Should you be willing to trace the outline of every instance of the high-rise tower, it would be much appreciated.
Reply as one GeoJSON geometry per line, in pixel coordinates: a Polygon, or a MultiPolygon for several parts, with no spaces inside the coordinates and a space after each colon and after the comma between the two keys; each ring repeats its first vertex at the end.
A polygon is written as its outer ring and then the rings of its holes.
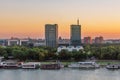
{"type": "Polygon", "coordinates": [[[79,25],[79,18],[77,21],[77,25],[71,25],[71,45],[76,46],[82,45],[81,44],[81,25],[79,25]]]}
{"type": "Polygon", "coordinates": [[[57,45],[58,39],[57,41],[58,37],[58,25],[56,24],[46,24],[45,27],[45,34],[46,46],[49,47],[57,47],[57,45]]]}

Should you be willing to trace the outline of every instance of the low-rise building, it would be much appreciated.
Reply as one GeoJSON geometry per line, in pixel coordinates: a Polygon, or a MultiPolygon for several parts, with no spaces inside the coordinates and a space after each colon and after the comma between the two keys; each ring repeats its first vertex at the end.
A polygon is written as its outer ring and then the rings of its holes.
{"type": "Polygon", "coordinates": [[[7,40],[5,39],[0,39],[0,46],[6,46],[6,44],[7,40]]]}
{"type": "Polygon", "coordinates": [[[120,44],[120,39],[107,39],[109,40],[104,40],[104,43],[107,44],[120,44]]]}
{"type": "Polygon", "coordinates": [[[19,44],[20,46],[24,45],[28,45],[29,40],[27,39],[21,39],[19,40],[19,44]]]}
{"type": "Polygon", "coordinates": [[[8,39],[7,43],[8,41],[8,44],[6,45],[11,46],[19,45],[19,40],[17,39],[8,39]]]}
{"type": "Polygon", "coordinates": [[[58,46],[69,46],[70,44],[70,39],[59,39],[58,42],[58,46]]]}
{"type": "Polygon", "coordinates": [[[46,46],[46,43],[44,39],[39,39],[35,41],[34,40],[33,44],[35,47],[40,46],[46,46]]]}
{"type": "Polygon", "coordinates": [[[66,46],[68,47],[65,46],[61,46],[57,48],[57,52],[61,52],[62,50],[66,50],[70,51],[70,52],[75,50],[76,51],[82,50],[85,49],[81,46],[75,46],[77,47],[71,46],[66,46]]]}
{"type": "Polygon", "coordinates": [[[7,44],[5,45],[9,46],[13,46],[17,45],[21,46],[25,45],[24,46],[28,45],[29,41],[29,39],[27,38],[22,39],[16,38],[15,38],[11,37],[13,38],[9,39],[6,40],[7,44]]]}

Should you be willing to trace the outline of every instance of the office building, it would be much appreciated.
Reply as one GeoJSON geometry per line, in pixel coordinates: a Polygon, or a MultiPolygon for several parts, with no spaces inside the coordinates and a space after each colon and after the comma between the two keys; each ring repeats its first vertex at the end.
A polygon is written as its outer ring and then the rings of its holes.
{"type": "Polygon", "coordinates": [[[49,47],[57,47],[58,43],[58,39],[57,41],[58,37],[58,25],[56,24],[46,24],[45,27],[45,36],[46,46],[49,47]]]}
{"type": "Polygon", "coordinates": [[[98,37],[95,37],[94,42],[96,44],[100,44],[104,43],[104,40],[102,36],[98,37]]]}
{"type": "Polygon", "coordinates": [[[84,37],[83,43],[86,44],[92,44],[92,40],[91,37],[84,37]]]}
{"type": "Polygon", "coordinates": [[[79,19],[77,22],[77,25],[71,25],[71,45],[73,46],[77,46],[81,45],[81,25],[79,25],[79,19]]]}

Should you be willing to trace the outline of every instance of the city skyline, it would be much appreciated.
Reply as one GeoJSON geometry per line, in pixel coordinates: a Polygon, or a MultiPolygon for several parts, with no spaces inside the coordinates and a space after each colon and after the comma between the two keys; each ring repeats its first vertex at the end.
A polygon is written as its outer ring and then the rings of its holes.
{"type": "Polygon", "coordinates": [[[80,20],[80,25],[82,25],[82,38],[86,36],[90,36],[93,37],[98,36],[102,36],[106,39],[116,38],[119,39],[120,37],[120,22],[119,24],[120,18],[120,10],[119,12],[120,4],[119,6],[120,1],[118,0],[19,0],[21,1],[15,0],[1,0],[0,3],[0,29],[0,38],[4,38],[17,37],[23,38],[27,37],[38,38],[45,38],[44,29],[45,24],[58,24],[59,28],[59,36],[61,36],[64,38],[70,38],[70,25],[73,24],[77,24],[76,20],[79,18],[80,20]]]}

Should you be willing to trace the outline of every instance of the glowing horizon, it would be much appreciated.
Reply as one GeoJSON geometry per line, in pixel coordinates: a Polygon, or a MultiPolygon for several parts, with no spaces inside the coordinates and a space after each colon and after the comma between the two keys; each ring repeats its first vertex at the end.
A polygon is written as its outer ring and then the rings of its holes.
{"type": "Polygon", "coordinates": [[[120,6],[120,0],[19,0],[0,0],[0,38],[8,38],[13,37],[24,38],[28,37],[35,38],[44,38],[44,25],[47,24],[58,24],[59,28],[59,36],[61,36],[64,38],[70,38],[70,25],[73,24],[77,24],[77,20],[78,18],[80,19],[80,23],[82,26],[82,38],[86,36],[90,36],[93,38],[96,36],[102,36],[106,39],[112,39],[110,38],[116,39],[120,39],[120,10],[119,12],[120,6]]]}

